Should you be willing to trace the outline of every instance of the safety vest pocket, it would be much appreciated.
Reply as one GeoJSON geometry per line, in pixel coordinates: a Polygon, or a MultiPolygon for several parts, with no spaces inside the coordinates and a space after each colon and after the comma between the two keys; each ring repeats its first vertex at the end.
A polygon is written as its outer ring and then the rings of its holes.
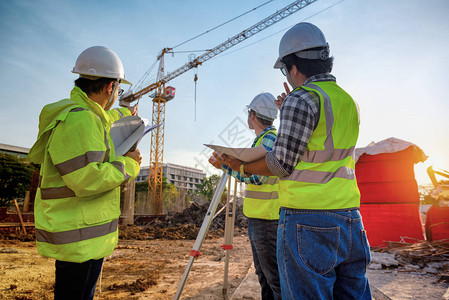
{"type": "Polygon", "coordinates": [[[91,225],[103,223],[110,220],[117,219],[120,215],[119,202],[109,200],[116,198],[109,194],[111,193],[107,193],[99,198],[89,200],[89,203],[85,203],[82,207],[84,222],[87,225],[91,225]]]}

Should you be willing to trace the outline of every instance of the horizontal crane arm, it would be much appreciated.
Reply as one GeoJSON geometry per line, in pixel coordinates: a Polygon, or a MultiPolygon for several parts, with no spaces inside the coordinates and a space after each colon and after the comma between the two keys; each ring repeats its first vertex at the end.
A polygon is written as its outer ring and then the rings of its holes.
{"type": "Polygon", "coordinates": [[[134,101],[146,94],[156,89],[163,84],[164,84],[195,67],[203,63],[217,55],[234,46],[265,29],[278,22],[317,0],[300,0],[294,2],[266,18],[224,42],[212,49],[206,52],[197,58],[172,72],[169,73],[158,81],[136,92],[136,93],[124,96],[119,100],[130,103],[134,101]]]}

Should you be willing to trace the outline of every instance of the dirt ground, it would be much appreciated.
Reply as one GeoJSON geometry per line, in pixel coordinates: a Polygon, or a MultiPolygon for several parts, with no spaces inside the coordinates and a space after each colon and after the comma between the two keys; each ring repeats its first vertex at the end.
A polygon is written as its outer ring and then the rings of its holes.
{"type": "MultiPolygon", "coordinates": [[[[195,240],[152,240],[146,241],[122,240],[112,255],[105,260],[101,282],[101,295],[99,282],[96,295],[101,299],[173,299],[189,259],[189,252],[195,240]]],[[[0,241],[0,275],[2,279],[0,283],[0,299],[52,299],[54,286],[54,260],[42,257],[38,254],[34,242],[6,241],[0,241]]],[[[224,252],[220,247],[223,243],[223,238],[205,239],[200,251],[202,255],[196,259],[190,272],[182,294],[182,299],[222,299],[222,295],[224,272],[224,252]]],[[[247,236],[235,236],[234,241],[234,249],[230,259],[228,296],[233,292],[243,279],[251,266],[252,258],[249,242],[247,236]]]]}
{"type": "MultiPolygon", "coordinates": [[[[97,286],[96,299],[173,299],[189,259],[189,252],[195,240],[174,240],[158,239],[156,240],[120,240],[117,248],[112,255],[105,260],[101,282],[97,286]]],[[[0,245],[0,299],[28,300],[33,299],[52,299],[54,282],[54,260],[38,255],[34,241],[1,240],[0,245]]],[[[375,300],[402,299],[442,299],[448,288],[448,283],[439,283],[436,276],[413,273],[397,272],[390,270],[368,270],[368,275],[375,300]]],[[[224,252],[220,247],[223,243],[223,237],[213,237],[205,240],[201,249],[202,255],[194,262],[182,294],[182,299],[223,299],[224,252]]],[[[250,299],[259,300],[257,279],[252,266],[252,259],[249,241],[245,234],[239,233],[234,238],[234,249],[231,255],[229,270],[229,283],[228,296],[231,296],[238,286],[238,290],[232,299],[250,299]],[[252,283],[245,286],[245,281],[252,283]]]]}
{"type": "MultiPolygon", "coordinates": [[[[105,259],[101,280],[97,285],[96,299],[173,299],[189,260],[189,253],[192,248],[208,206],[193,205],[185,211],[169,217],[165,220],[154,220],[144,226],[120,226],[119,244],[111,256],[105,259]]],[[[24,300],[39,299],[53,299],[54,281],[54,260],[40,256],[37,252],[35,244],[34,228],[29,227],[26,235],[18,228],[0,230],[0,299],[24,300]]],[[[442,299],[449,300],[449,264],[434,274],[423,272],[408,272],[402,267],[394,269],[385,268],[367,270],[374,300],[433,299],[442,299]]],[[[181,299],[202,300],[223,299],[223,286],[225,262],[225,251],[220,247],[224,242],[224,214],[220,214],[212,223],[207,236],[200,250],[201,256],[195,260],[182,293],[181,299]]],[[[229,285],[226,300],[260,300],[260,288],[252,264],[251,248],[246,231],[246,219],[238,209],[236,216],[236,226],[228,276],[229,285]]],[[[422,248],[417,252],[406,250],[404,258],[409,258],[401,263],[417,264],[424,259],[423,253],[427,253],[426,258],[434,261],[434,253],[446,253],[444,257],[448,257],[447,244],[442,250],[422,248]]]]}

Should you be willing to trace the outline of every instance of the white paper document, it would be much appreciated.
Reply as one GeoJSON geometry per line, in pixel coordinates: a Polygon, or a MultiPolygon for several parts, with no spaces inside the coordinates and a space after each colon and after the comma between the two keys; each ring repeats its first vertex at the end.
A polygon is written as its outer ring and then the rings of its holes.
{"type": "Polygon", "coordinates": [[[233,148],[215,145],[207,144],[203,144],[212,149],[219,154],[226,154],[232,157],[240,160],[246,162],[251,162],[259,159],[265,156],[267,152],[265,148],[261,145],[253,148],[233,148]]]}
{"type": "Polygon", "coordinates": [[[121,156],[129,151],[133,151],[142,138],[149,132],[160,126],[160,124],[152,126],[145,124],[144,120],[137,116],[128,116],[120,119],[112,124],[110,132],[111,137],[113,141],[115,148],[115,152],[116,156],[121,156]]]}

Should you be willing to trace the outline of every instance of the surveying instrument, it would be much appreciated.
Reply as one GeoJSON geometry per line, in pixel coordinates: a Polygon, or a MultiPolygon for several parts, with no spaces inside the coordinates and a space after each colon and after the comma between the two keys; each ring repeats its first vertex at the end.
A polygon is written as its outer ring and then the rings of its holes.
{"type": "Polygon", "coordinates": [[[216,217],[215,213],[226,185],[226,181],[228,181],[227,199],[226,208],[224,243],[221,247],[226,251],[225,260],[224,280],[222,293],[225,300],[227,296],[228,282],[228,275],[230,255],[230,251],[233,247],[232,243],[233,239],[236,208],[237,182],[235,178],[233,194],[232,209],[230,204],[231,182],[231,177],[224,171],[217,186],[203,222],[192,249],[190,252],[190,258],[181,280],[174,298],[176,300],[180,299],[181,294],[191,268],[195,259],[200,256],[200,249],[212,221],[216,217]]]}

